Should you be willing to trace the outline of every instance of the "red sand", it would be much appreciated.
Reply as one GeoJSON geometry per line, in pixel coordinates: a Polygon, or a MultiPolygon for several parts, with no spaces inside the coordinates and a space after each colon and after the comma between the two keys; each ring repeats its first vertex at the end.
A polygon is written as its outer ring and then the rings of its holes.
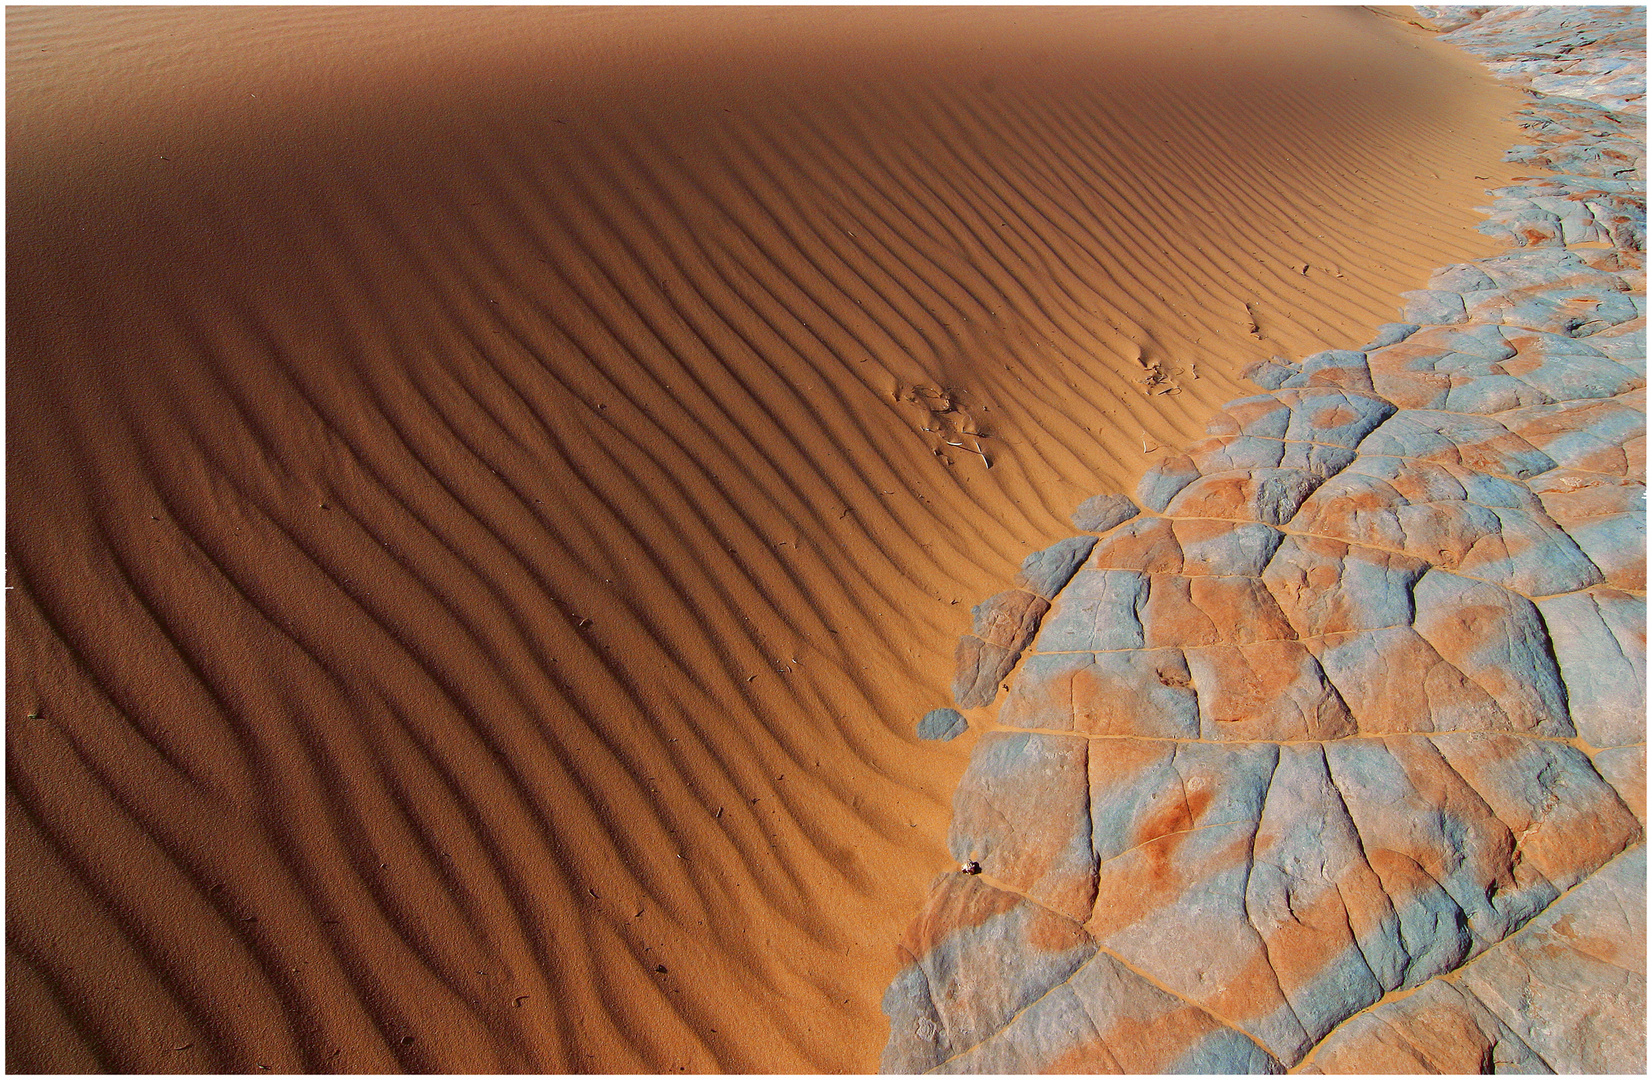
{"type": "Polygon", "coordinates": [[[1511,93],[1401,19],[1363,9],[65,9],[8,9],[8,1068],[15,1070],[868,1070],[888,1031],[877,1003],[929,876],[945,865],[946,802],[974,740],[919,745],[912,721],[947,698],[951,649],[976,597],[1055,536],[1084,496],[1127,487],[1158,446],[1189,441],[1250,360],[1358,344],[1433,267],[1487,253],[1469,207],[1500,182],[1511,93]]]}

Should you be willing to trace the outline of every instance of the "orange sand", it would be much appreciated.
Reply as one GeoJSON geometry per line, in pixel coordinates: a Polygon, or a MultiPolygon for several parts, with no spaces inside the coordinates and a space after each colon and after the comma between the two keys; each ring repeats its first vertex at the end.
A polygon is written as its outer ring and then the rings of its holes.
{"type": "Polygon", "coordinates": [[[1469,230],[1484,189],[1505,182],[1512,93],[1399,17],[1360,9],[8,9],[8,1068],[16,1070],[870,1070],[888,1030],[878,1007],[900,933],[945,857],[948,800],[974,739],[918,744],[913,720],[948,699],[951,651],[973,601],[1005,585],[1023,554],[1071,531],[1064,518],[1086,495],[1128,488],[1158,446],[1190,441],[1250,360],[1357,345],[1433,267],[1494,250],[1469,230]]]}

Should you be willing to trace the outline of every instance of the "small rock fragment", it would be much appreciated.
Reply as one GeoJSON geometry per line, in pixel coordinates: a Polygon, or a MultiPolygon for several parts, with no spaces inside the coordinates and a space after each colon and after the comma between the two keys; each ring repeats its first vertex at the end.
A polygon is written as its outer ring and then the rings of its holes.
{"type": "Polygon", "coordinates": [[[932,710],[924,715],[917,725],[917,734],[920,739],[935,741],[950,741],[968,730],[968,721],[958,710],[943,707],[932,710]]]}

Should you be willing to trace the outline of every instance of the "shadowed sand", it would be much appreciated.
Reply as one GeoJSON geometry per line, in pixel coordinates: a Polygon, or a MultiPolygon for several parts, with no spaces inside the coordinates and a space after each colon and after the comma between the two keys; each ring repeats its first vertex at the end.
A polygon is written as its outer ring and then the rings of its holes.
{"type": "Polygon", "coordinates": [[[1433,267],[1490,253],[1469,208],[1507,174],[1512,93],[1399,17],[1360,9],[130,10],[8,10],[8,1068],[19,1070],[868,1070],[888,1033],[877,1000],[897,967],[894,945],[945,857],[947,803],[975,738],[920,745],[912,723],[946,696],[967,602],[1055,537],[1083,497],[1126,487],[1164,444],[1189,441],[1253,360],[1358,344],[1433,267]]]}

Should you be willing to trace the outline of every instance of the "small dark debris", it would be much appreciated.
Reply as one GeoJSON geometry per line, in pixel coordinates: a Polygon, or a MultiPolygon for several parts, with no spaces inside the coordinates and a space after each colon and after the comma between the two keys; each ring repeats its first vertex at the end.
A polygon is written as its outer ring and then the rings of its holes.
{"type": "Polygon", "coordinates": [[[668,969],[664,964],[659,964],[654,967],[655,972],[663,974],[668,973],[668,969]]]}

